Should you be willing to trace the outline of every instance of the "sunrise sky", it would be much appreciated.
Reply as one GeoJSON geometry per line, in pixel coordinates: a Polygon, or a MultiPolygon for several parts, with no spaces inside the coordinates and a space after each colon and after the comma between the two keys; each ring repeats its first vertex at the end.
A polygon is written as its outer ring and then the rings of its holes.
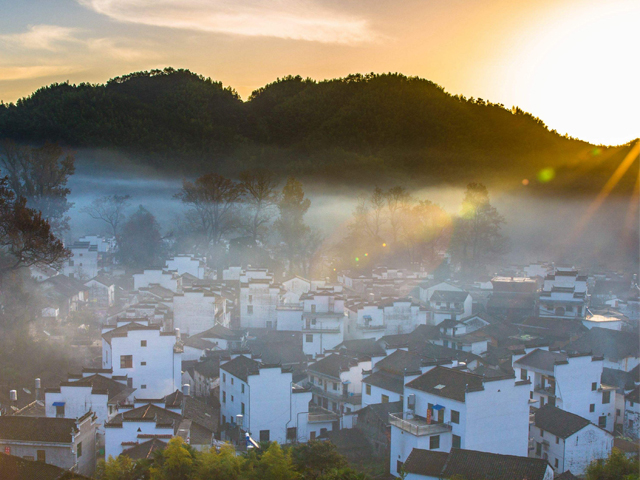
{"type": "Polygon", "coordinates": [[[57,0],[0,0],[0,100],[12,102],[51,82],[99,82],[134,71],[170,66],[188,69],[235,87],[245,100],[252,90],[287,74],[298,74],[320,80],[360,72],[396,72],[423,77],[442,85],[449,92],[520,107],[543,119],[551,128],[594,143],[622,144],[640,136],[640,3],[636,0],[349,0],[57,0]]]}

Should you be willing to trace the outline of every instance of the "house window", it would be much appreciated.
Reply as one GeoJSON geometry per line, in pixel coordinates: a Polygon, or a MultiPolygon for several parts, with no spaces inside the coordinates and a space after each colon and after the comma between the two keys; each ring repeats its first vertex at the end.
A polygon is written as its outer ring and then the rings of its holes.
{"type": "Polygon", "coordinates": [[[295,441],[297,438],[297,431],[296,427],[288,427],[287,430],[286,437],[288,441],[295,441]]]}
{"type": "Polygon", "coordinates": [[[252,303],[252,299],[253,299],[252,295],[248,295],[248,303],[252,303]]]}
{"type": "Polygon", "coordinates": [[[452,435],[452,447],[455,448],[461,448],[461,437],[457,435],[452,435]]]}
{"type": "Polygon", "coordinates": [[[335,382],[333,382],[333,390],[338,390],[338,384],[335,382]]]}
{"type": "Polygon", "coordinates": [[[241,384],[241,393],[245,393],[245,384],[241,384]]]}
{"type": "Polygon", "coordinates": [[[79,442],[77,446],[77,458],[80,458],[82,455],[82,442],[79,442]]]}
{"type": "Polygon", "coordinates": [[[234,402],[234,397],[235,396],[231,395],[231,402],[234,402]]]}
{"type": "Polygon", "coordinates": [[[591,386],[591,390],[594,391],[598,390],[597,389],[597,382],[593,382],[591,386]]]}
{"type": "Polygon", "coordinates": [[[224,415],[222,415],[222,424],[226,424],[226,416],[224,415]]]}
{"type": "Polygon", "coordinates": [[[520,374],[521,381],[522,380],[527,380],[528,376],[528,371],[525,369],[521,369],[520,374]]]}
{"type": "Polygon", "coordinates": [[[141,340],[141,347],[147,347],[147,340],[141,340]]]}
{"type": "Polygon", "coordinates": [[[540,403],[541,407],[545,405],[545,397],[542,397],[541,395],[540,399],[540,403]]]}
{"type": "Polygon", "coordinates": [[[245,404],[243,403],[241,403],[241,414],[244,415],[245,413],[245,404]]]}
{"type": "Polygon", "coordinates": [[[544,433],[543,429],[540,429],[540,437],[544,438],[544,433]]]}
{"type": "Polygon", "coordinates": [[[37,458],[36,456],[37,461],[44,462],[46,463],[46,455],[45,450],[37,450],[37,458]]]}
{"type": "Polygon", "coordinates": [[[268,430],[261,430],[259,433],[259,441],[262,442],[266,442],[270,441],[270,431],[268,430]]]}
{"type": "Polygon", "coordinates": [[[310,434],[310,440],[315,440],[316,436],[316,432],[315,431],[311,431],[310,434]]]}
{"type": "Polygon", "coordinates": [[[222,393],[222,402],[225,403],[226,403],[226,393],[224,390],[222,393]]]}
{"type": "Polygon", "coordinates": [[[382,394],[381,397],[381,403],[389,403],[389,396],[387,395],[382,394]]]}
{"type": "Polygon", "coordinates": [[[602,415],[604,416],[599,416],[598,422],[598,426],[601,428],[605,429],[606,428],[607,420],[606,416],[602,415]]]}
{"type": "Polygon", "coordinates": [[[141,389],[146,389],[147,387],[147,385],[141,385],[141,389]]]}
{"type": "Polygon", "coordinates": [[[305,337],[306,344],[307,343],[312,343],[313,341],[313,335],[311,334],[307,334],[305,337]]]}
{"type": "Polygon", "coordinates": [[[589,411],[591,413],[595,412],[595,404],[590,404],[589,411]]]}
{"type": "Polygon", "coordinates": [[[133,366],[132,355],[121,355],[120,358],[120,368],[132,368],[133,366]]]}
{"type": "Polygon", "coordinates": [[[141,366],[146,366],[147,364],[147,362],[146,361],[142,361],[141,364],[141,366]]]}
{"type": "Polygon", "coordinates": [[[454,423],[459,424],[460,417],[460,413],[458,411],[452,410],[451,411],[451,423],[454,423]]]}
{"type": "Polygon", "coordinates": [[[558,459],[555,459],[554,464],[555,468],[557,469],[559,467],[559,463],[558,459]]]}
{"type": "Polygon", "coordinates": [[[559,438],[560,437],[556,436],[555,441],[556,444],[559,444],[559,438]]]}
{"type": "Polygon", "coordinates": [[[429,448],[432,449],[438,449],[440,446],[440,436],[438,435],[434,435],[430,437],[429,442],[429,448]]]}
{"type": "Polygon", "coordinates": [[[366,384],[366,393],[367,395],[371,395],[371,386],[370,384],[366,384]]]}
{"type": "Polygon", "coordinates": [[[602,402],[603,404],[607,404],[610,403],[611,392],[609,391],[604,391],[602,394],[602,402]]]}
{"type": "Polygon", "coordinates": [[[234,385],[234,378],[232,377],[230,378],[231,382],[231,385],[234,385]]]}
{"type": "Polygon", "coordinates": [[[616,416],[620,416],[621,414],[621,413],[620,409],[616,409],[616,416]]]}
{"type": "Polygon", "coordinates": [[[223,382],[226,382],[226,375],[227,374],[223,373],[223,382]]]}
{"type": "Polygon", "coordinates": [[[541,456],[542,452],[542,444],[540,442],[536,442],[536,456],[539,457],[541,456]]]}
{"type": "Polygon", "coordinates": [[[62,405],[56,405],[56,417],[59,418],[64,418],[65,414],[65,408],[64,404],[62,405]]]}
{"type": "Polygon", "coordinates": [[[253,307],[252,305],[248,305],[247,308],[247,314],[253,314],[253,307]]]}
{"type": "Polygon", "coordinates": [[[398,460],[397,463],[397,472],[400,473],[402,472],[403,466],[403,462],[402,462],[398,460]]]}

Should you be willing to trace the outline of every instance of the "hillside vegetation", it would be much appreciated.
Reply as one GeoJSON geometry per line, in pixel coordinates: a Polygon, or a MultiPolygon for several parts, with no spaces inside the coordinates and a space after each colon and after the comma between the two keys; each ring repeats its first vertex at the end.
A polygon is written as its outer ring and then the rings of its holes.
{"type": "MultiPolygon", "coordinates": [[[[255,91],[245,103],[232,88],[185,70],[167,69],[133,73],[98,85],[64,83],[47,86],[13,104],[0,104],[0,138],[32,143],[54,141],[73,148],[104,148],[127,152],[166,171],[186,173],[216,170],[233,176],[243,169],[262,166],[280,173],[359,184],[403,181],[418,184],[444,182],[460,184],[473,179],[490,177],[509,181],[535,177],[545,167],[556,171],[556,184],[575,189],[593,189],[614,170],[630,147],[599,147],[550,131],[541,120],[525,112],[482,100],[450,95],[443,88],[427,80],[395,74],[357,75],[318,82],[300,77],[284,77],[255,91]]],[[[633,186],[634,174],[621,183],[633,186]]]]}

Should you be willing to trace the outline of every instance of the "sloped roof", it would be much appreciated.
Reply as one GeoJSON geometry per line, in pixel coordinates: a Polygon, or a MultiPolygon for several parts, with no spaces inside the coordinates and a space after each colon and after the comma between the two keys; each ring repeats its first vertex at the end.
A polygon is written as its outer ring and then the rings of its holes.
{"type": "Polygon", "coordinates": [[[89,478],[53,465],[39,461],[27,460],[17,456],[0,453],[0,472],[2,472],[2,480],[80,480],[85,479],[89,480],[89,478]]]}
{"type": "Polygon", "coordinates": [[[307,363],[307,357],[303,350],[301,343],[289,342],[266,343],[258,342],[248,342],[247,347],[255,357],[259,357],[261,361],[266,364],[274,364],[289,365],[307,363]]]}
{"type": "Polygon", "coordinates": [[[435,477],[439,478],[442,471],[449,457],[449,453],[414,448],[408,457],[403,466],[405,472],[419,475],[435,477]]]}
{"type": "Polygon", "coordinates": [[[535,411],[535,426],[561,438],[565,439],[591,424],[589,420],[577,415],[558,408],[548,404],[535,411]]]}
{"type": "Polygon", "coordinates": [[[60,274],[49,278],[41,282],[40,285],[47,290],[46,294],[52,292],[61,297],[68,298],[75,296],[80,292],[89,289],[83,283],[73,278],[71,278],[65,275],[60,274]]]}
{"type": "Polygon", "coordinates": [[[640,386],[637,386],[635,389],[625,396],[625,401],[628,401],[636,403],[640,403],[640,386]]]}
{"type": "Polygon", "coordinates": [[[232,360],[221,365],[220,369],[225,371],[238,378],[246,382],[248,381],[248,375],[260,373],[259,372],[260,363],[243,355],[240,355],[232,360]]]}
{"type": "MultiPolygon", "coordinates": [[[[110,344],[113,337],[126,337],[129,331],[140,330],[155,330],[160,331],[161,327],[158,325],[143,325],[139,323],[130,322],[102,334],[102,338],[110,344]]],[[[171,336],[175,333],[170,332],[171,336]]]]}
{"type": "Polygon", "coordinates": [[[429,300],[431,302],[453,302],[455,303],[464,302],[469,295],[469,292],[464,291],[435,290],[429,300]]]}
{"type": "Polygon", "coordinates": [[[618,393],[622,393],[634,389],[636,382],[640,383],[640,379],[634,376],[632,372],[626,372],[621,370],[604,367],[601,377],[601,384],[609,386],[616,387],[618,393]]]}
{"type": "Polygon", "coordinates": [[[405,385],[408,387],[465,403],[466,392],[470,390],[478,391],[483,389],[483,379],[481,376],[448,368],[438,366],[410,382],[405,385]]]}
{"type": "Polygon", "coordinates": [[[363,378],[362,382],[368,384],[397,393],[402,394],[404,385],[404,377],[387,373],[383,371],[377,371],[363,378]]]}
{"type": "Polygon", "coordinates": [[[28,441],[35,442],[68,443],[72,443],[72,433],[79,431],[75,419],[41,417],[19,416],[8,416],[4,415],[0,417],[0,440],[28,441]]]}
{"type": "Polygon", "coordinates": [[[150,403],[130,410],[127,410],[117,415],[105,424],[105,426],[115,427],[120,426],[126,421],[138,421],[153,420],[157,423],[166,424],[172,424],[176,421],[180,421],[181,415],[174,412],[150,403]]]}
{"type": "Polygon", "coordinates": [[[456,474],[468,480],[543,480],[549,466],[548,462],[543,459],[506,455],[453,448],[450,453],[446,463],[441,473],[441,478],[450,478],[456,474]]]}
{"type": "Polygon", "coordinates": [[[116,400],[123,400],[136,390],[135,388],[131,388],[126,385],[104,376],[97,373],[82,378],[78,380],[69,382],[63,382],[60,386],[92,386],[92,391],[99,392],[103,392],[108,393],[109,404],[116,400]]]}
{"type": "Polygon", "coordinates": [[[346,340],[336,346],[336,349],[344,350],[348,355],[357,356],[382,356],[386,354],[386,352],[378,343],[375,339],[371,338],[369,339],[364,339],[346,340]]]}
{"type": "Polygon", "coordinates": [[[220,359],[213,357],[205,360],[201,362],[196,363],[193,368],[197,372],[201,375],[207,378],[215,378],[219,377],[220,363],[220,359]]]}
{"type": "Polygon", "coordinates": [[[385,422],[385,424],[389,425],[389,414],[402,412],[403,406],[403,401],[396,401],[394,402],[380,403],[368,405],[357,412],[359,416],[368,412],[372,413],[381,419],[385,422]]]}
{"type": "Polygon", "coordinates": [[[342,354],[332,354],[319,360],[308,367],[308,371],[329,376],[340,379],[340,373],[348,371],[350,367],[357,365],[358,361],[352,357],[342,354]]]}
{"type": "Polygon", "coordinates": [[[559,363],[566,363],[568,356],[559,352],[551,352],[546,350],[536,349],[513,363],[521,367],[537,369],[549,372],[554,372],[554,366],[559,363]]]}
{"type": "Polygon", "coordinates": [[[608,359],[616,361],[629,357],[640,357],[640,344],[636,335],[630,334],[626,332],[597,327],[593,327],[581,337],[569,343],[564,349],[569,353],[576,353],[591,354],[595,356],[603,356],[608,359]]]}
{"type": "Polygon", "coordinates": [[[399,349],[379,361],[375,365],[375,369],[399,375],[403,375],[407,372],[412,372],[419,371],[422,364],[422,357],[418,354],[399,349]]]}
{"type": "Polygon", "coordinates": [[[129,457],[133,460],[147,459],[151,459],[154,452],[158,450],[162,450],[167,447],[167,443],[157,438],[152,438],[152,439],[130,448],[123,451],[122,454],[129,457]]]}

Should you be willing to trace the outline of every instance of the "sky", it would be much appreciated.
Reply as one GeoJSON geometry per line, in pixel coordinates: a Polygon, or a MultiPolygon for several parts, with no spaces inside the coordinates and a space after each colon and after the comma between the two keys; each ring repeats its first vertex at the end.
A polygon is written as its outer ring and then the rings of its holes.
{"type": "Polygon", "coordinates": [[[393,72],[430,79],[450,92],[522,108],[541,118],[550,128],[596,144],[618,145],[640,137],[640,0],[357,0],[25,0],[0,0],[0,101],[13,102],[52,82],[102,83],[117,75],[169,66],[188,69],[234,87],[245,100],[253,90],[288,74],[322,80],[352,73],[393,72]]]}

